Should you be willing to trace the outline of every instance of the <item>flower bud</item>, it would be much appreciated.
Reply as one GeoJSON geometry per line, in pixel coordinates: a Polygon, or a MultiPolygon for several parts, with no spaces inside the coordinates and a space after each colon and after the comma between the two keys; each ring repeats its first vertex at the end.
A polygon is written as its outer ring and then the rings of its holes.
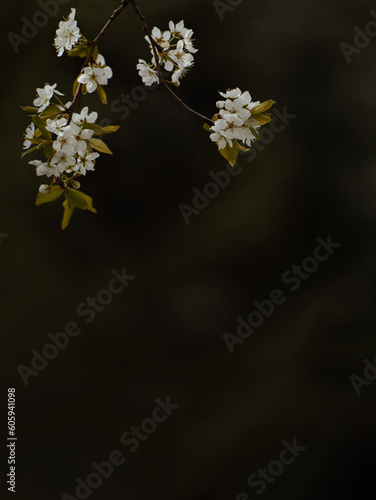
{"type": "Polygon", "coordinates": [[[43,194],[48,194],[50,190],[50,187],[46,184],[42,184],[39,188],[39,192],[43,194]]]}
{"type": "Polygon", "coordinates": [[[72,179],[71,184],[74,189],[79,189],[81,186],[79,182],[75,180],[73,180],[72,179]]]}

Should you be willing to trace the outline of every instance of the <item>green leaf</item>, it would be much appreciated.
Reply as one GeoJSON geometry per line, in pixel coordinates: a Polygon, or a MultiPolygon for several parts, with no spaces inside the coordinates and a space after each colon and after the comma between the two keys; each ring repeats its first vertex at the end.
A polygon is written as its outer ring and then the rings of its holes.
{"type": "Polygon", "coordinates": [[[252,128],[250,128],[251,131],[255,137],[257,142],[259,142],[260,138],[259,139],[259,135],[256,129],[252,128]]]}
{"type": "Polygon", "coordinates": [[[40,149],[39,146],[39,145],[36,146],[22,153],[21,158],[22,159],[27,155],[32,153],[40,149]]]}
{"type": "Polygon", "coordinates": [[[233,140],[233,142],[236,148],[240,151],[245,152],[247,152],[251,149],[246,147],[245,147],[238,142],[237,140],[233,140]]]}
{"type": "Polygon", "coordinates": [[[50,189],[49,193],[38,193],[36,200],[36,206],[39,206],[46,203],[52,202],[56,200],[62,195],[64,191],[63,190],[60,186],[54,186],[50,189]]]}
{"type": "Polygon", "coordinates": [[[267,110],[272,107],[275,103],[276,102],[272,100],[268,100],[254,107],[251,111],[251,115],[253,115],[265,112],[267,110]]]}
{"type": "Polygon", "coordinates": [[[102,104],[108,104],[106,92],[105,91],[101,85],[98,85],[97,88],[97,92],[101,101],[102,104]]]}
{"type": "Polygon", "coordinates": [[[69,57],[80,57],[82,58],[87,57],[87,47],[84,45],[78,45],[72,49],[66,52],[69,57]]]}
{"type": "Polygon", "coordinates": [[[224,158],[229,162],[232,167],[235,165],[238,157],[238,150],[236,146],[231,147],[227,145],[225,149],[219,149],[219,151],[224,158]]]}
{"type": "Polygon", "coordinates": [[[93,52],[93,55],[92,56],[95,61],[96,61],[99,55],[99,51],[98,46],[97,44],[93,52]]]}
{"type": "Polygon", "coordinates": [[[51,138],[51,133],[48,131],[47,130],[45,126],[45,122],[41,119],[39,115],[33,115],[32,118],[33,121],[36,126],[42,133],[46,138],[50,140],[51,138]]]}
{"type": "Polygon", "coordinates": [[[104,135],[112,133],[114,133],[119,130],[120,126],[108,126],[103,128],[96,124],[90,123],[85,123],[84,127],[82,128],[86,129],[90,129],[94,131],[94,136],[104,135]]]}
{"type": "Polygon", "coordinates": [[[78,79],[81,75],[80,73],[76,79],[73,85],[73,96],[75,96],[77,92],[78,88],[80,84],[79,85],[78,79]]]}
{"type": "Polygon", "coordinates": [[[38,111],[38,108],[30,106],[20,106],[22,110],[27,111],[25,112],[30,112],[34,113],[38,111]]]}
{"type": "Polygon", "coordinates": [[[96,209],[93,206],[93,201],[91,197],[80,191],[71,188],[67,188],[65,194],[66,198],[71,206],[78,208],[82,210],[88,210],[94,213],[97,213],[96,209]]]}
{"type": "Polygon", "coordinates": [[[258,121],[259,125],[261,126],[266,124],[270,122],[271,120],[270,114],[258,114],[252,117],[252,118],[258,121]]]}
{"type": "Polygon", "coordinates": [[[44,147],[43,151],[44,155],[47,159],[51,157],[54,154],[55,150],[53,148],[51,143],[50,143],[45,147],[44,147]]]}
{"type": "Polygon", "coordinates": [[[65,230],[68,225],[73,214],[74,210],[75,207],[70,204],[67,199],[63,202],[64,211],[62,223],[62,230],[65,230]]]}
{"type": "Polygon", "coordinates": [[[55,117],[63,112],[61,111],[60,107],[56,104],[51,104],[43,111],[41,115],[44,118],[53,116],[54,117],[55,117]]]}
{"type": "Polygon", "coordinates": [[[104,142],[98,139],[92,138],[88,140],[89,144],[91,145],[93,149],[102,153],[110,154],[112,155],[113,154],[104,142]]]}

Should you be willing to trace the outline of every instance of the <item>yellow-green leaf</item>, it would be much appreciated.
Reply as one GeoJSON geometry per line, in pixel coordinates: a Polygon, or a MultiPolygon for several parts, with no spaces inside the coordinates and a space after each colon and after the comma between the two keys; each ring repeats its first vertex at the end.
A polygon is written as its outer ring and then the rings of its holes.
{"type": "Polygon", "coordinates": [[[87,47],[82,45],[78,45],[72,49],[66,52],[69,57],[77,57],[77,56],[82,58],[87,57],[87,47]]]}
{"type": "Polygon", "coordinates": [[[258,121],[259,125],[261,126],[266,124],[270,122],[271,120],[271,118],[269,114],[258,114],[252,117],[252,118],[258,121]]]}
{"type": "Polygon", "coordinates": [[[38,108],[30,106],[21,106],[21,109],[27,112],[31,112],[34,113],[38,111],[38,108]]]}
{"type": "Polygon", "coordinates": [[[71,188],[67,188],[65,195],[70,205],[71,205],[82,210],[88,210],[94,213],[98,213],[93,206],[93,201],[91,197],[80,191],[71,188]]]}
{"type": "Polygon", "coordinates": [[[93,52],[93,55],[92,56],[95,61],[96,61],[99,55],[99,51],[98,46],[97,44],[93,52]]]}
{"type": "Polygon", "coordinates": [[[251,132],[252,132],[256,139],[256,141],[259,141],[260,140],[259,135],[256,129],[252,128],[250,128],[251,132]]]}
{"type": "Polygon", "coordinates": [[[107,98],[106,92],[105,91],[101,85],[98,85],[97,88],[97,92],[102,104],[106,104],[108,103],[107,98]]]}
{"type": "Polygon", "coordinates": [[[93,149],[102,153],[110,154],[112,155],[113,154],[104,142],[98,139],[92,138],[87,142],[89,142],[93,149]]]}
{"type": "Polygon", "coordinates": [[[62,230],[65,230],[69,223],[74,211],[74,206],[73,206],[69,203],[67,199],[63,202],[64,211],[62,223],[62,230]]]}
{"type": "Polygon", "coordinates": [[[268,100],[256,106],[251,110],[251,114],[253,115],[265,112],[267,110],[272,107],[275,103],[276,102],[272,100],[268,100]]]}
{"type": "Polygon", "coordinates": [[[78,78],[81,76],[79,75],[76,79],[73,85],[73,96],[75,96],[77,92],[79,85],[78,78]]]}
{"type": "Polygon", "coordinates": [[[21,158],[22,159],[27,155],[32,153],[38,150],[39,150],[39,143],[38,145],[34,147],[29,149],[26,151],[22,153],[21,158]]]}
{"type": "Polygon", "coordinates": [[[238,157],[238,150],[235,146],[231,147],[227,145],[225,149],[219,149],[219,151],[224,158],[229,162],[232,167],[235,165],[238,157]]]}
{"type": "Polygon", "coordinates": [[[45,126],[45,122],[37,115],[33,115],[32,118],[33,121],[36,126],[42,133],[46,138],[50,140],[51,138],[51,133],[48,131],[47,130],[45,126]]]}
{"type": "Polygon", "coordinates": [[[49,193],[38,193],[36,200],[36,206],[38,206],[42,204],[52,202],[56,200],[61,196],[62,196],[63,192],[62,188],[59,186],[54,186],[50,189],[49,193]]]}
{"type": "Polygon", "coordinates": [[[42,115],[44,119],[47,117],[51,117],[51,116],[55,117],[63,112],[61,111],[60,107],[56,104],[51,104],[42,112],[41,117],[42,115]]]}
{"type": "Polygon", "coordinates": [[[251,149],[246,147],[245,147],[238,142],[237,140],[233,140],[233,142],[236,148],[240,151],[245,152],[247,152],[251,149]]]}
{"type": "Polygon", "coordinates": [[[51,157],[54,153],[55,152],[53,148],[51,143],[50,143],[45,147],[44,147],[43,151],[44,155],[47,159],[51,157]]]}
{"type": "Polygon", "coordinates": [[[86,123],[83,128],[86,129],[90,129],[94,131],[94,136],[104,135],[116,132],[118,129],[119,131],[120,126],[108,126],[103,128],[96,124],[92,123],[86,123]]]}

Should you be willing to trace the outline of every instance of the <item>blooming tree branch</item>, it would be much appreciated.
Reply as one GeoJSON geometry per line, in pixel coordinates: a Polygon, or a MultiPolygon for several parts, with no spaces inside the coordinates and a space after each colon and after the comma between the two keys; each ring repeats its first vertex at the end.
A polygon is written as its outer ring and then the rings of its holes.
{"type": "Polygon", "coordinates": [[[205,129],[210,132],[210,139],[217,144],[219,151],[233,166],[236,162],[239,151],[248,150],[240,141],[251,147],[254,140],[259,140],[257,130],[271,119],[267,111],[275,102],[270,100],[263,103],[253,102],[249,92],[241,92],[238,88],[219,93],[225,100],[217,102],[218,113],[211,119],[191,108],[178,97],[169,85],[180,86],[180,82],[194,64],[194,55],[198,50],[194,47],[193,30],[186,28],[183,20],[176,24],[169,22],[169,30],[163,32],[155,26],[151,32],[136,0],[122,0],[120,5],[114,12],[93,41],[89,41],[82,35],[75,19],[76,11],[73,7],[68,18],[60,22],[56,32],[55,45],[59,58],[66,52],[68,56],[84,58],[81,71],[73,85],[73,100],[64,104],[60,99],[62,93],[56,89],[57,85],[46,84],[44,88],[38,88],[34,106],[22,107],[31,114],[32,121],[24,135],[24,152],[22,156],[41,151],[46,159],[29,161],[36,169],[36,175],[52,178],[51,184],[41,184],[36,201],[37,205],[54,201],[64,195],[62,229],[67,227],[76,208],[96,213],[91,197],[81,192],[78,178],[95,169],[95,164],[101,153],[112,154],[107,145],[96,137],[116,132],[120,127],[110,126],[103,128],[96,124],[98,114],[85,107],[78,113],[76,109],[80,104],[81,96],[96,91],[102,103],[108,103],[104,87],[113,76],[112,70],[98,50],[98,43],[127,6],[131,5],[141,24],[150,47],[152,58],[150,64],[139,58],[137,69],[145,86],[161,83],[171,96],[187,111],[203,121],[205,129]],[[164,76],[170,73],[171,81],[164,76]]]}

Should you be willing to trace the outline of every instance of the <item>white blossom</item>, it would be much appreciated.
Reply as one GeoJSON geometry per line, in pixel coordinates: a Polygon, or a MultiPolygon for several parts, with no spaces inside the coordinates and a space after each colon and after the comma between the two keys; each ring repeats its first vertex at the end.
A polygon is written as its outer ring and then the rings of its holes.
{"type": "Polygon", "coordinates": [[[190,53],[197,53],[198,51],[198,49],[194,48],[193,43],[192,37],[193,35],[193,30],[191,29],[189,30],[187,30],[185,34],[183,39],[185,47],[190,53]]]}
{"type": "MultiPolygon", "coordinates": [[[[168,50],[170,45],[169,43],[171,38],[171,34],[170,31],[166,31],[162,33],[160,29],[156,27],[154,27],[151,33],[153,38],[158,45],[162,48],[166,50],[167,48],[168,50]]],[[[148,35],[146,35],[145,38],[151,46],[151,43],[148,35]]]]}
{"type": "Polygon", "coordinates": [[[76,161],[75,157],[71,154],[70,153],[66,153],[63,151],[57,151],[51,160],[51,166],[53,166],[61,173],[65,171],[65,170],[73,167],[76,165],[76,161]]]}
{"type": "Polygon", "coordinates": [[[41,185],[40,185],[39,189],[39,193],[46,194],[48,194],[50,190],[50,188],[47,184],[43,184],[41,185]]]}
{"type": "Polygon", "coordinates": [[[86,86],[88,92],[91,93],[95,91],[99,85],[108,85],[108,78],[111,78],[112,74],[112,70],[108,67],[106,68],[94,67],[90,66],[85,68],[82,74],[78,77],[78,82],[86,86]]]}
{"type": "Polygon", "coordinates": [[[29,140],[32,139],[33,139],[35,134],[35,127],[34,123],[32,123],[28,126],[30,127],[27,127],[25,135],[25,140],[23,144],[23,148],[25,149],[29,149],[32,144],[33,143],[29,140]]]}
{"type": "Polygon", "coordinates": [[[176,69],[173,74],[172,77],[172,83],[176,86],[180,86],[180,80],[184,75],[187,72],[183,69],[176,69]]]}
{"type": "Polygon", "coordinates": [[[215,124],[210,129],[214,132],[210,135],[210,139],[218,144],[219,149],[224,149],[228,146],[232,147],[233,145],[232,139],[234,139],[234,135],[233,131],[229,126],[226,120],[219,119],[215,121],[215,124]]]}
{"type": "Polygon", "coordinates": [[[57,84],[51,85],[47,84],[44,88],[37,88],[37,93],[38,97],[33,101],[34,106],[38,107],[38,113],[42,112],[49,106],[51,98],[52,98],[54,94],[58,95],[63,96],[63,94],[56,90],[55,91],[57,84]]]}
{"type": "Polygon", "coordinates": [[[172,20],[169,23],[169,29],[171,33],[171,35],[177,38],[184,38],[188,30],[188,29],[184,27],[184,22],[183,20],[181,21],[175,25],[172,20]]]}
{"type": "Polygon", "coordinates": [[[77,26],[77,22],[75,19],[76,10],[73,7],[69,16],[68,17],[67,21],[62,21],[59,23],[59,27],[56,32],[55,42],[55,46],[58,53],[58,57],[62,56],[65,50],[70,51],[78,41],[81,35],[80,30],[77,26]]]}
{"type": "Polygon", "coordinates": [[[84,155],[86,150],[87,150],[87,141],[93,136],[94,132],[93,130],[89,129],[83,129],[77,137],[77,151],[80,155],[84,155]]]}
{"type": "Polygon", "coordinates": [[[178,65],[179,69],[184,69],[189,67],[193,65],[193,63],[194,57],[189,53],[184,50],[184,42],[180,39],[175,50],[171,53],[171,57],[174,62],[178,65]]]}
{"type": "Polygon", "coordinates": [[[88,171],[93,171],[95,168],[95,160],[100,156],[99,153],[87,153],[83,156],[79,157],[78,161],[76,166],[72,168],[72,171],[79,171],[82,175],[86,175],[87,170],[88,171]]]}
{"type": "Polygon", "coordinates": [[[58,118],[54,119],[55,120],[49,119],[47,120],[46,129],[52,133],[56,134],[57,135],[62,135],[64,132],[64,127],[65,127],[67,123],[67,119],[65,118],[56,119],[58,118]]]}
{"type": "Polygon", "coordinates": [[[53,165],[47,162],[43,162],[38,160],[33,160],[28,163],[36,167],[36,174],[37,176],[41,176],[46,175],[44,176],[50,177],[54,176],[58,177],[65,170],[61,170],[58,165],[53,165]]]}
{"type": "Polygon", "coordinates": [[[159,78],[157,72],[146,63],[143,59],[139,59],[139,63],[137,66],[138,71],[139,69],[139,74],[141,77],[143,82],[146,86],[150,86],[154,84],[155,83],[159,84],[159,78]]]}
{"type": "Polygon", "coordinates": [[[74,113],[73,116],[73,122],[79,126],[81,126],[85,124],[86,123],[94,124],[98,118],[98,113],[96,112],[89,113],[89,109],[87,106],[82,109],[80,114],[78,113],[74,113]]]}
{"type": "Polygon", "coordinates": [[[211,129],[213,133],[210,136],[211,140],[217,143],[219,149],[223,149],[228,146],[233,147],[233,139],[245,142],[249,147],[256,138],[254,133],[260,126],[258,121],[251,117],[251,112],[252,108],[260,103],[258,102],[254,103],[249,92],[242,93],[238,87],[227,91],[226,93],[219,92],[221,96],[225,98],[225,101],[218,101],[216,105],[220,110],[217,119],[211,129]]]}

